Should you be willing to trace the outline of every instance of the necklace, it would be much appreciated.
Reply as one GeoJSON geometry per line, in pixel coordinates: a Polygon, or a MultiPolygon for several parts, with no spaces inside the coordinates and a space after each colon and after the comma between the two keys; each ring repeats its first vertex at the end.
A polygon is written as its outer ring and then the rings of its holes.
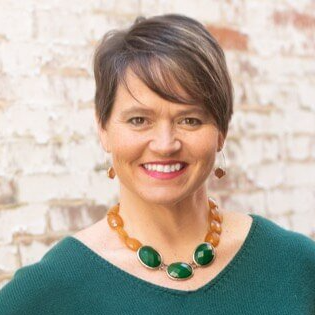
{"type": "Polygon", "coordinates": [[[137,252],[137,258],[143,266],[149,269],[155,269],[164,270],[170,279],[175,280],[185,280],[192,277],[196,268],[209,266],[215,260],[215,247],[219,244],[220,236],[222,230],[221,226],[223,221],[223,215],[218,211],[218,207],[214,200],[208,197],[209,209],[208,219],[209,223],[209,227],[203,243],[201,243],[196,247],[192,256],[192,262],[188,263],[182,262],[175,262],[168,265],[163,262],[162,255],[152,247],[147,245],[144,245],[136,239],[128,236],[127,232],[123,228],[124,224],[119,212],[120,203],[119,203],[108,210],[107,215],[107,221],[110,227],[117,232],[120,238],[125,244],[130,249],[137,252]]]}

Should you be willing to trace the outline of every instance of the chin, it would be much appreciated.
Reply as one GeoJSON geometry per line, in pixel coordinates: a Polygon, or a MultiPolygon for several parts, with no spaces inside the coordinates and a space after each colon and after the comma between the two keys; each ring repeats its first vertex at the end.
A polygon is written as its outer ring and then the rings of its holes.
{"type": "Polygon", "coordinates": [[[172,192],[168,187],[168,189],[164,187],[165,188],[158,189],[154,188],[154,192],[141,192],[140,197],[144,200],[149,203],[163,205],[168,205],[174,203],[175,203],[180,199],[182,198],[182,194],[179,193],[177,188],[177,192],[176,189],[172,192]]]}

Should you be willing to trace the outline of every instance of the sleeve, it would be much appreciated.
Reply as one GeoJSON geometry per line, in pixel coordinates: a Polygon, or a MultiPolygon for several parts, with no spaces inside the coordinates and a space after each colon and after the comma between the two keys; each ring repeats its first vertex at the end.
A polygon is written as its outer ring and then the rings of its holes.
{"type": "Polygon", "coordinates": [[[303,314],[315,314],[315,241],[308,237],[300,233],[295,234],[299,236],[296,239],[295,245],[291,252],[291,256],[294,262],[294,274],[292,275],[295,286],[295,294],[300,297],[304,305],[303,314]]]}
{"type": "Polygon", "coordinates": [[[0,315],[32,315],[36,314],[39,315],[43,314],[48,315],[47,311],[49,308],[49,299],[45,298],[45,297],[49,296],[48,292],[51,292],[49,279],[48,279],[46,274],[40,263],[35,264],[23,267],[17,270],[10,282],[5,285],[0,291],[0,315]]]}

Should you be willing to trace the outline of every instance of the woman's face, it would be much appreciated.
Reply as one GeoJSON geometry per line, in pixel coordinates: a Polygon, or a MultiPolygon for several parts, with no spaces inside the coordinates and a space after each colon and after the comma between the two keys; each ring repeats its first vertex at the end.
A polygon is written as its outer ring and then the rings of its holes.
{"type": "Polygon", "coordinates": [[[205,182],[213,167],[217,150],[223,146],[224,139],[214,124],[208,113],[203,110],[201,106],[172,103],[160,97],[146,86],[133,72],[128,69],[126,75],[126,82],[133,95],[144,105],[137,102],[123,85],[118,86],[116,98],[111,115],[104,130],[98,125],[99,135],[103,148],[112,154],[113,166],[121,185],[121,189],[125,189],[146,201],[161,204],[172,203],[187,197],[197,191],[205,182]],[[169,166],[159,164],[165,161],[169,166]],[[176,172],[179,166],[184,168],[176,172]],[[146,169],[143,164],[151,169],[146,169]]]}

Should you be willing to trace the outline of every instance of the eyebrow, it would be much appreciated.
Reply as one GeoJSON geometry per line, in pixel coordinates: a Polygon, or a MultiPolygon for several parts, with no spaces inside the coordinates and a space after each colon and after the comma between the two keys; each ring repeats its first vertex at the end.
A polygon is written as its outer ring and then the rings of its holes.
{"type": "MultiPolygon", "coordinates": [[[[146,114],[150,114],[154,113],[154,110],[146,108],[144,108],[140,106],[132,106],[127,109],[122,111],[121,114],[124,117],[128,116],[129,114],[142,113],[146,114]]],[[[206,110],[204,108],[200,107],[192,107],[194,108],[185,109],[181,111],[178,112],[182,114],[198,113],[204,115],[206,114],[206,110]]]]}

